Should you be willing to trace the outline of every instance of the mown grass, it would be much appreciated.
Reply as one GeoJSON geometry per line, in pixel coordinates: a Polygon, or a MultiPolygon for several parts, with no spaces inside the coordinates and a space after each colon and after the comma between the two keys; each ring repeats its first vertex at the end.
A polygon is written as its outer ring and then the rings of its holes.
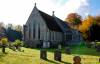
{"type": "Polygon", "coordinates": [[[85,64],[100,64],[98,59],[100,56],[99,57],[100,53],[99,52],[95,52],[97,51],[93,48],[88,48],[84,46],[72,46],[72,48],[71,46],[72,50],[71,54],[68,54],[64,53],[64,47],[62,50],[63,54],[62,52],[62,62],[55,61],[54,58],[54,50],[56,49],[47,49],[48,52],[47,53],[48,55],[47,60],[44,60],[40,59],[40,49],[36,49],[24,48],[24,47],[21,49],[25,51],[23,52],[16,51],[18,52],[16,52],[11,50],[7,48],[6,47],[6,52],[8,53],[4,54],[1,52],[1,48],[0,50],[0,64],[72,64],[73,62],[73,57],[78,55],[79,56],[82,58],[82,63],[85,64]]]}
{"type": "Polygon", "coordinates": [[[97,53],[96,48],[90,47],[92,48],[88,48],[88,47],[83,45],[79,45],[79,46],[70,47],[72,48],[72,54],[85,55],[100,56],[100,52],[98,52],[97,53]]]}

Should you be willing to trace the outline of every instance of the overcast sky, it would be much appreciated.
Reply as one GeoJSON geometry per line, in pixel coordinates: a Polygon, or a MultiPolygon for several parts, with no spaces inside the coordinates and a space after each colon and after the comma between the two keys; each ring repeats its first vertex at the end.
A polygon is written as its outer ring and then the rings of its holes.
{"type": "Polygon", "coordinates": [[[61,19],[64,20],[67,16],[69,13],[76,12],[85,17],[85,16],[89,14],[93,15],[97,15],[100,14],[100,5],[99,7],[100,0],[0,0],[0,22],[4,22],[6,24],[10,23],[14,24],[18,24],[22,25],[25,24],[34,6],[35,1],[37,4],[37,8],[42,11],[51,15],[52,15],[52,11],[55,11],[55,15],[61,19]]]}

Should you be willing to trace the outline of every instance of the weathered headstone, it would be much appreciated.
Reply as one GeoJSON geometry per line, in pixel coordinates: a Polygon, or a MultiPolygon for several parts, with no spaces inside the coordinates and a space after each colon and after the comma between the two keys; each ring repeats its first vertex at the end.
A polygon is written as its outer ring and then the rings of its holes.
{"type": "Polygon", "coordinates": [[[50,48],[50,42],[45,41],[47,42],[45,42],[44,40],[42,47],[43,48],[50,48]]]}
{"type": "Polygon", "coordinates": [[[61,45],[59,43],[58,48],[60,51],[61,49],[61,45]]]}
{"type": "Polygon", "coordinates": [[[70,54],[71,54],[71,50],[70,47],[66,47],[65,49],[65,53],[70,54]]]}
{"type": "Polygon", "coordinates": [[[72,64],[81,64],[81,58],[79,56],[75,56],[73,59],[74,63],[72,64]]]}
{"type": "Polygon", "coordinates": [[[100,46],[96,46],[97,53],[98,52],[100,52],[100,46]]]}
{"type": "Polygon", "coordinates": [[[47,59],[47,51],[45,49],[41,49],[40,52],[40,58],[43,59],[47,59]]]}
{"type": "Polygon", "coordinates": [[[95,48],[96,45],[95,42],[91,42],[92,46],[92,48],[95,48]]]}
{"type": "Polygon", "coordinates": [[[47,48],[47,43],[45,42],[43,42],[43,48],[47,48]]]}
{"type": "Polygon", "coordinates": [[[59,61],[61,61],[61,50],[57,49],[56,49],[54,53],[54,60],[59,61]]]}

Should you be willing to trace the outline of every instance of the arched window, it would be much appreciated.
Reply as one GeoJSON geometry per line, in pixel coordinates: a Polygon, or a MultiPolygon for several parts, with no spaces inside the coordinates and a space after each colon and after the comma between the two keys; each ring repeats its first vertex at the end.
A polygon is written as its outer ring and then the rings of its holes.
{"type": "Polygon", "coordinates": [[[33,38],[35,38],[35,24],[33,24],[33,38]]]}
{"type": "Polygon", "coordinates": [[[29,23],[29,40],[31,37],[31,27],[29,23]]]}
{"type": "Polygon", "coordinates": [[[72,31],[68,31],[66,35],[66,41],[71,41],[72,39],[72,31]]]}

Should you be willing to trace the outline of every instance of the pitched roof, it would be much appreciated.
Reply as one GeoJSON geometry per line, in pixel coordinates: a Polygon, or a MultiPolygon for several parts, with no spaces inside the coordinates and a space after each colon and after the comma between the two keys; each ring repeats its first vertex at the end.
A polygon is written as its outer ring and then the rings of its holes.
{"type": "Polygon", "coordinates": [[[54,17],[51,16],[39,10],[39,12],[44,20],[45,20],[45,22],[48,28],[53,31],[57,31],[62,32],[62,29],[61,28],[55,20],[54,17]]]}
{"type": "Polygon", "coordinates": [[[56,21],[59,25],[64,33],[65,32],[66,32],[67,29],[71,29],[70,28],[67,23],[66,23],[62,20],[54,16],[54,17],[56,21]]]}
{"type": "Polygon", "coordinates": [[[38,11],[41,16],[49,29],[49,30],[61,32],[66,32],[66,28],[68,27],[67,24],[63,23],[65,22],[61,20],[53,15],[54,16],[51,16],[41,11],[35,6],[31,13],[31,14],[27,22],[26,21],[26,25],[29,21],[30,23],[32,19],[33,21],[33,15],[34,11],[38,11]]]}

